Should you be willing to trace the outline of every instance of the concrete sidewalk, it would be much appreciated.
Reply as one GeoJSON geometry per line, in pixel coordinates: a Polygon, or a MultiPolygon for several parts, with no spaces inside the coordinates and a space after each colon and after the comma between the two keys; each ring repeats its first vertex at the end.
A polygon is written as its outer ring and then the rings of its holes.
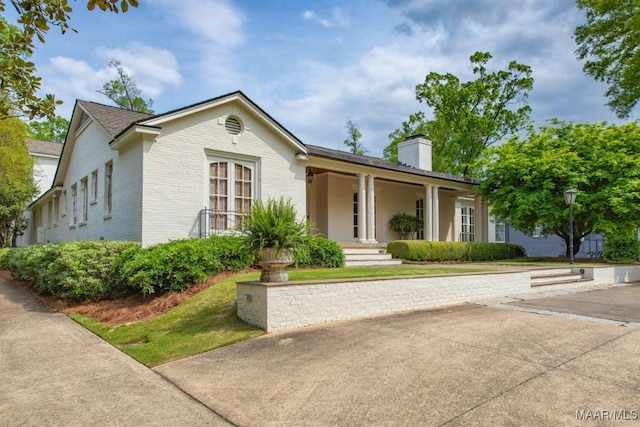
{"type": "Polygon", "coordinates": [[[0,425],[6,426],[206,426],[230,425],[211,410],[186,394],[154,372],[113,347],[62,314],[53,312],[21,291],[0,280],[0,425]]]}

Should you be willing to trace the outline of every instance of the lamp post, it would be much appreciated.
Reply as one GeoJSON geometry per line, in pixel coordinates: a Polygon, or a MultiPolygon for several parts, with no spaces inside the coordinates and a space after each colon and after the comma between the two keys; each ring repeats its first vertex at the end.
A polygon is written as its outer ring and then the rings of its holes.
{"type": "Polygon", "coordinates": [[[575,202],[577,193],[576,189],[570,188],[564,192],[565,201],[569,206],[569,260],[570,264],[574,264],[574,256],[573,233],[573,216],[572,207],[575,202]]]}

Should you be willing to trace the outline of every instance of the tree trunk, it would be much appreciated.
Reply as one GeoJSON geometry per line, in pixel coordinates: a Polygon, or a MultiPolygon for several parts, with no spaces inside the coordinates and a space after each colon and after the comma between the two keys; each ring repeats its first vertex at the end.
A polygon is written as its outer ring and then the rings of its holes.
{"type": "MultiPolygon", "coordinates": [[[[582,241],[581,240],[580,234],[574,234],[573,243],[573,253],[574,257],[579,252],[582,241]]],[[[569,238],[568,236],[564,237],[563,235],[563,239],[565,243],[565,256],[566,258],[570,258],[570,249],[569,238]]]]}

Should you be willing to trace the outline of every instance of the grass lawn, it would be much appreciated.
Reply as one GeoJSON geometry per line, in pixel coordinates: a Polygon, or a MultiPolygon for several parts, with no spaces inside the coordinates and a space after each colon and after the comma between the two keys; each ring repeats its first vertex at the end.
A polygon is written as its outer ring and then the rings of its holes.
{"type": "MultiPolygon", "coordinates": [[[[103,324],[90,317],[77,314],[70,315],[71,318],[145,365],[153,366],[245,340],[264,334],[263,330],[248,325],[236,316],[236,282],[258,280],[259,272],[234,275],[197,294],[166,313],[147,320],[125,325],[111,325],[103,324]]],[[[309,269],[289,270],[290,280],[316,280],[350,278],[381,277],[408,275],[424,275],[492,271],[489,267],[485,269],[475,269],[448,267],[437,267],[367,268],[309,269]]]]}

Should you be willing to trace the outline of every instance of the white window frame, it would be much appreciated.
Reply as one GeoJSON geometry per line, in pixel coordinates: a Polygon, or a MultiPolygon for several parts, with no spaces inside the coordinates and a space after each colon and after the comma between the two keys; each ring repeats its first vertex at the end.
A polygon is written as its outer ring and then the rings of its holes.
{"type": "Polygon", "coordinates": [[[240,211],[239,207],[236,205],[238,196],[236,192],[236,165],[248,168],[251,172],[251,176],[250,191],[251,191],[250,204],[252,205],[254,201],[258,199],[258,173],[259,169],[257,161],[252,159],[246,159],[218,156],[207,156],[207,192],[208,198],[207,205],[212,211],[213,216],[210,220],[209,228],[213,232],[220,232],[241,227],[242,215],[234,213],[240,211]],[[226,209],[222,209],[216,212],[213,202],[214,198],[217,193],[212,193],[211,188],[212,181],[211,172],[211,166],[217,163],[227,163],[226,190],[226,194],[222,194],[227,200],[226,209]]]}
{"type": "Polygon", "coordinates": [[[88,177],[81,178],[80,184],[81,202],[82,203],[81,210],[81,220],[80,225],[86,224],[88,217],[88,196],[89,198],[88,191],[89,191],[88,186],[88,177]]]}
{"type": "Polygon", "coordinates": [[[70,222],[70,226],[74,227],[77,223],[77,185],[75,182],[71,187],[71,209],[70,222]]]}
{"type": "Polygon", "coordinates": [[[495,225],[494,236],[495,242],[506,242],[506,224],[502,222],[496,222],[495,225]],[[499,233],[501,233],[502,239],[499,239],[499,233]]]}
{"type": "Polygon", "coordinates": [[[468,206],[463,206],[461,209],[461,227],[460,240],[466,242],[475,242],[475,208],[468,206]]]}
{"type": "Polygon", "coordinates": [[[113,209],[113,161],[105,162],[105,168],[104,191],[104,218],[106,219],[111,218],[112,213],[113,209]]]}
{"type": "Polygon", "coordinates": [[[91,195],[90,202],[92,205],[97,203],[98,195],[98,171],[97,169],[92,172],[91,177],[91,195]]]}

